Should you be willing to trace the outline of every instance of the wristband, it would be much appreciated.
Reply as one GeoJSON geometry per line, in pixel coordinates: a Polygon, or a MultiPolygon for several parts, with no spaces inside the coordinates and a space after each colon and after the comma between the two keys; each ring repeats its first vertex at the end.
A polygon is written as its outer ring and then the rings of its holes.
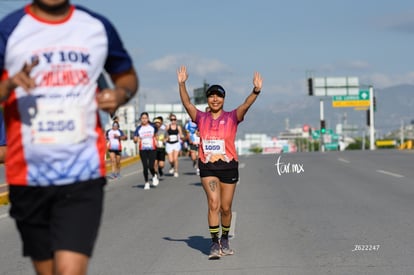
{"type": "Polygon", "coordinates": [[[262,90],[256,91],[253,89],[253,93],[256,95],[259,95],[261,91],[262,90]]]}

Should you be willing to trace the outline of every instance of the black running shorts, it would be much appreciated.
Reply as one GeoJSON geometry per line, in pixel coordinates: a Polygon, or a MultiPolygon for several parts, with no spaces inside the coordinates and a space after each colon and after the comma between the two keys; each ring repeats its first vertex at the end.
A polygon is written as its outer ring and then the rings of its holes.
{"type": "Polygon", "coordinates": [[[103,209],[104,187],[106,182],[105,178],[97,179],[60,186],[39,187],[21,186],[9,185],[9,196],[11,204],[10,212],[10,216],[14,218],[23,243],[23,256],[28,256],[35,260],[43,260],[52,259],[54,251],[61,250],[68,250],[84,254],[90,257],[96,240],[103,209]]]}
{"type": "Polygon", "coordinates": [[[213,176],[218,178],[222,183],[226,183],[233,184],[238,182],[239,178],[238,168],[228,169],[222,170],[202,169],[200,166],[200,178],[213,176]]]}
{"type": "Polygon", "coordinates": [[[118,156],[119,155],[120,156],[122,151],[118,150],[114,150],[110,149],[111,150],[107,150],[111,153],[113,153],[118,156]]]}
{"type": "Polygon", "coordinates": [[[157,148],[156,151],[156,160],[159,161],[165,161],[166,153],[165,148],[157,148]]]}
{"type": "Polygon", "coordinates": [[[194,144],[190,144],[189,147],[191,151],[195,151],[198,152],[198,150],[199,146],[194,144]]]}

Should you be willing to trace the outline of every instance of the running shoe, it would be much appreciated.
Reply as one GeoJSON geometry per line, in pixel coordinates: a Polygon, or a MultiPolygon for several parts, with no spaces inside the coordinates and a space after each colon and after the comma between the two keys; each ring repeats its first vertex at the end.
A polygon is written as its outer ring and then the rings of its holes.
{"type": "Polygon", "coordinates": [[[215,242],[214,241],[211,245],[210,250],[209,259],[212,260],[220,259],[221,256],[220,251],[220,244],[215,242]]]}
{"type": "Polygon", "coordinates": [[[120,179],[121,178],[121,174],[119,173],[117,173],[116,176],[117,179],[120,179]]]}
{"type": "Polygon", "coordinates": [[[221,238],[220,243],[221,251],[221,255],[232,255],[234,254],[234,250],[229,247],[229,241],[230,240],[226,239],[221,238]]]}
{"type": "Polygon", "coordinates": [[[149,190],[150,189],[150,185],[147,181],[144,186],[144,190],[149,190]]]}
{"type": "Polygon", "coordinates": [[[108,177],[106,178],[111,179],[116,179],[116,174],[114,173],[112,173],[106,176],[108,177]]]}
{"type": "Polygon", "coordinates": [[[174,172],[174,177],[177,177],[175,178],[179,177],[179,176],[178,172],[174,172]]]}
{"type": "Polygon", "coordinates": [[[159,182],[159,178],[158,180],[157,175],[154,175],[152,179],[152,185],[154,186],[158,186],[159,182]]]}
{"type": "Polygon", "coordinates": [[[170,168],[169,173],[172,174],[174,173],[174,168],[170,168]]]}

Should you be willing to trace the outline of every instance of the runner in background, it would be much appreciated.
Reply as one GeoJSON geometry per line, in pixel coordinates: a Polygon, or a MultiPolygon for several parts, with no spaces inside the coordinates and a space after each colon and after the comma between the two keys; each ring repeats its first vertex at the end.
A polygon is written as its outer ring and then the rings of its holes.
{"type": "Polygon", "coordinates": [[[134,142],[138,144],[139,153],[143,167],[143,173],[145,181],[144,190],[150,190],[149,176],[148,169],[152,176],[152,182],[153,186],[158,186],[159,182],[155,169],[156,147],[156,137],[157,129],[154,125],[150,123],[149,116],[147,112],[143,112],[140,116],[141,124],[136,129],[134,135],[134,142]]]}
{"type": "Polygon", "coordinates": [[[164,126],[163,121],[162,115],[154,119],[154,123],[157,128],[157,136],[156,134],[157,143],[156,156],[154,169],[158,172],[159,178],[162,178],[164,174],[163,169],[165,165],[165,161],[166,153],[165,146],[166,136],[166,134],[167,136],[165,124],[164,126]]]}
{"type": "Polygon", "coordinates": [[[189,147],[189,151],[190,157],[193,162],[193,166],[196,170],[196,174],[199,175],[198,161],[198,148],[200,141],[199,133],[197,124],[192,121],[189,117],[184,127],[186,134],[186,140],[188,141],[189,147]]]}
{"type": "MultiPolygon", "coordinates": [[[[117,122],[119,126],[119,117],[117,116],[113,116],[115,117],[111,118],[112,122],[117,122]]],[[[109,129],[106,131],[105,136],[108,141],[108,134],[110,130],[113,130],[111,129],[113,128],[109,129]]]]}
{"type": "Polygon", "coordinates": [[[168,155],[168,160],[170,164],[170,168],[169,173],[175,177],[179,176],[178,170],[179,162],[179,154],[181,150],[181,143],[184,137],[181,126],[177,124],[177,118],[174,114],[170,114],[169,120],[172,122],[167,126],[166,152],[168,155]]]}
{"type": "Polygon", "coordinates": [[[121,176],[120,172],[121,168],[122,143],[121,141],[127,139],[127,137],[119,127],[119,122],[113,122],[112,127],[107,133],[107,144],[109,155],[110,153],[111,169],[112,173],[107,177],[110,179],[119,179],[121,176]]]}

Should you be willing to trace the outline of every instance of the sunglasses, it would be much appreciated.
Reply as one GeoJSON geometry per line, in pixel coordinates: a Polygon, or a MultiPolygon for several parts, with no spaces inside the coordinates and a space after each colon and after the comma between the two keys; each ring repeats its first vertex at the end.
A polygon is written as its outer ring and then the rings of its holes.
{"type": "Polygon", "coordinates": [[[169,119],[172,121],[176,121],[178,119],[173,118],[175,119],[169,119]]]}

